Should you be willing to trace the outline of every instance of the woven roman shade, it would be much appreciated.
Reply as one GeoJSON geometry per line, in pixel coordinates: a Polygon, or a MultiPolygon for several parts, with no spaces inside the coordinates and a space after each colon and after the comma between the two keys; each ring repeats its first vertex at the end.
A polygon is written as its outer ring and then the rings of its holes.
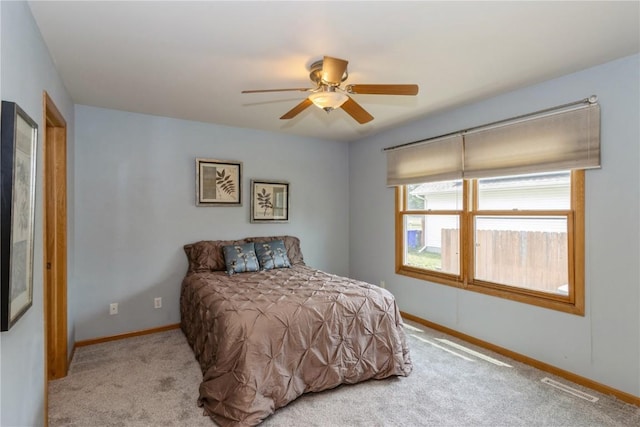
{"type": "Polygon", "coordinates": [[[387,151],[387,186],[396,186],[417,183],[453,180],[462,178],[463,155],[462,157],[463,140],[461,134],[431,140],[427,142],[414,144],[387,151]]]}
{"type": "Polygon", "coordinates": [[[387,149],[387,185],[392,186],[466,178],[478,178],[579,169],[600,168],[600,106],[594,102],[582,102],[579,106],[550,110],[450,134],[423,142],[413,143],[387,149]]]}
{"type": "Polygon", "coordinates": [[[465,133],[464,138],[464,178],[476,178],[580,169],[600,168],[600,108],[597,104],[558,113],[548,114],[486,129],[465,133]]]}

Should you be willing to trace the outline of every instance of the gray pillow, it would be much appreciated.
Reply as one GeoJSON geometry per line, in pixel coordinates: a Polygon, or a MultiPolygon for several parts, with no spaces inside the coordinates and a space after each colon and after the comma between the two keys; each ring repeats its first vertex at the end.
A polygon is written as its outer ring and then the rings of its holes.
{"type": "Polygon", "coordinates": [[[263,242],[258,242],[254,243],[255,247],[255,251],[261,268],[263,270],[270,270],[276,268],[288,268],[292,266],[287,255],[287,251],[282,240],[273,240],[275,241],[263,242]]]}
{"type": "Polygon", "coordinates": [[[235,273],[250,272],[259,271],[259,265],[254,248],[254,243],[250,243],[224,246],[223,250],[227,274],[231,275],[235,273]]]}

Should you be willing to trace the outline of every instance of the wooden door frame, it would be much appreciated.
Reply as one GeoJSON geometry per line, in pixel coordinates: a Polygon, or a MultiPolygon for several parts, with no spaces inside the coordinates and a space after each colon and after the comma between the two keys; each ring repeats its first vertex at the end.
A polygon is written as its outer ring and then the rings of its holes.
{"type": "Polygon", "coordinates": [[[48,381],[66,376],[68,367],[67,328],[67,158],[67,126],[64,118],[47,92],[43,90],[43,120],[45,125],[42,139],[43,145],[43,282],[45,369],[45,427],[48,423],[48,381]]]}

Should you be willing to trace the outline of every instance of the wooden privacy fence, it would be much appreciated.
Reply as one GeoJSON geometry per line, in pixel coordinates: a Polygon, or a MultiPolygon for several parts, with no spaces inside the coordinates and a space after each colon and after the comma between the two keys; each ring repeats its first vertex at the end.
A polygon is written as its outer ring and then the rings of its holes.
{"type": "MultiPolygon", "coordinates": [[[[475,279],[550,292],[558,292],[558,287],[568,283],[568,260],[567,233],[530,231],[494,230],[477,230],[476,235],[475,268],[475,279]]],[[[442,229],[442,271],[458,271],[458,230],[452,229],[442,229]]]]}

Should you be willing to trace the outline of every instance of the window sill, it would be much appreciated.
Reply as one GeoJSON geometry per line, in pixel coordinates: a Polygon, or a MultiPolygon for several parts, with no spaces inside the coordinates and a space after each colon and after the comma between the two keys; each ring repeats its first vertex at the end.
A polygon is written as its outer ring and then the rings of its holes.
{"type": "Polygon", "coordinates": [[[456,278],[450,275],[434,272],[426,272],[425,270],[409,266],[401,265],[396,270],[397,274],[428,282],[450,286],[509,300],[581,316],[585,314],[583,296],[576,295],[575,301],[571,301],[568,297],[523,289],[514,288],[506,286],[494,284],[469,283],[465,285],[460,278],[456,278]]]}

